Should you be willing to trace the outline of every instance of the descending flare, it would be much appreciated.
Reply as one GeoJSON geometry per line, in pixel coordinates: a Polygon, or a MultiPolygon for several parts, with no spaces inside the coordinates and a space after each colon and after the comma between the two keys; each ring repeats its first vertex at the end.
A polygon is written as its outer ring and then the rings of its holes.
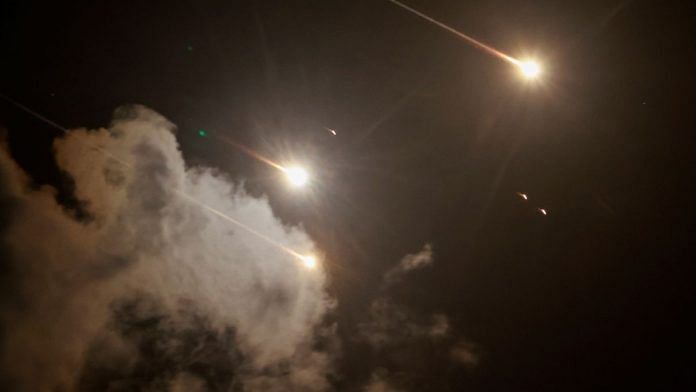
{"type": "Polygon", "coordinates": [[[541,67],[536,61],[530,60],[521,60],[502,52],[491,46],[486,44],[443,23],[397,0],[387,0],[392,3],[408,11],[433,24],[453,34],[471,45],[518,67],[526,78],[533,79],[537,77],[541,72],[541,67]]]}
{"type": "Polygon", "coordinates": [[[198,135],[205,136],[210,136],[229,145],[238,149],[251,157],[272,167],[284,173],[290,183],[297,187],[301,187],[307,184],[310,178],[309,172],[305,168],[298,166],[286,166],[276,162],[262,155],[256,151],[244,145],[222,135],[218,134],[210,134],[203,130],[201,130],[198,135]],[[200,132],[204,132],[205,134],[201,134],[200,132]]]}

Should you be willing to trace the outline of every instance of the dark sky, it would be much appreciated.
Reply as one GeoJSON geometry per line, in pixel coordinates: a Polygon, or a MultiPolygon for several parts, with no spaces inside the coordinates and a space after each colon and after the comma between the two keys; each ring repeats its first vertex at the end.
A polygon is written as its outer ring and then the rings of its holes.
{"type": "MultiPolygon", "coordinates": [[[[116,107],[131,103],[144,104],[178,125],[177,137],[187,163],[214,167],[244,181],[253,195],[267,194],[275,213],[287,223],[301,223],[327,256],[330,293],[339,301],[334,316],[343,348],[334,384],[335,390],[359,390],[375,368],[386,369],[405,390],[542,391],[606,390],[641,386],[663,390],[692,390],[696,385],[693,374],[694,326],[689,318],[694,306],[692,240],[693,233],[694,155],[696,57],[694,7],[687,2],[637,1],[501,1],[409,0],[409,4],[513,56],[535,55],[546,67],[539,81],[527,84],[512,67],[387,2],[374,0],[201,1],[2,2],[0,91],[65,127],[106,127],[116,107]],[[435,312],[447,315],[456,340],[473,342],[479,360],[475,367],[456,366],[434,344],[406,340],[387,350],[373,350],[356,336],[371,302],[381,295],[383,274],[408,253],[418,252],[426,242],[432,244],[435,262],[389,289],[391,298],[422,318],[435,312]],[[308,161],[318,177],[310,194],[288,193],[269,168],[230,147],[195,135],[200,128],[228,137],[273,157],[286,154],[308,161]],[[515,192],[525,192],[531,198],[524,203],[515,192]],[[338,130],[335,138],[324,127],[338,130]]],[[[0,117],[14,159],[39,183],[57,186],[59,202],[75,209],[69,178],[60,174],[51,156],[51,140],[61,133],[1,100],[0,117]]]]}

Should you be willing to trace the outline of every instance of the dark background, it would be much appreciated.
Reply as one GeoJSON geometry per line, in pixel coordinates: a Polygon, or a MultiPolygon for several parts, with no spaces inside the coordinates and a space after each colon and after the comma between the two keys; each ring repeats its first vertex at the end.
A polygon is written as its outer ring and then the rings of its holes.
{"type": "MultiPolygon", "coordinates": [[[[642,386],[662,390],[694,390],[693,264],[690,241],[694,228],[693,147],[696,49],[693,5],[688,2],[638,1],[408,1],[411,5],[511,55],[539,57],[546,70],[538,82],[526,83],[514,68],[383,0],[209,1],[182,2],[128,1],[65,2],[7,1],[2,3],[0,91],[65,127],[106,127],[116,106],[136,102],[151,107],[178,125],[178,138],[188,163],[215,166],[245,181],[253,194],[268,194],[275,210],[284,221],[303,224],[327,255],[332,293],[339,300],[338,317],[344,350],[339,369],[338,390],[357,388],[377,365],[410,375],[413,390],[583,391],[642,386]],[[476,344],[481,364],[473,369],[460,368],[429,348],[382,355],[355,341],[356,328],[379,289],[383,273],[405,254],[418,251],[427,241],[433,243],[436,265],[411,276],[394,289],[393,298],[420,313],[447,313],[458,336],[476,344]],[[317,177],[312,191],[289,194],[270,168],[211,138],[197,137],[199,128],[234,139],[272,158],[305,159],[317,177]],[[515,196],[517,191],[529,194],[528,203],[515,196]],[[324,127],[338,130],[335,138],[324,127]]],[[[6,131],[12,154],[39,184],[53,184],[60,189],[59,199],[70,208],[77,208],[70,194],[70,180],[59,173],[50,155],[51,142],[60,132],[0,100],[0,124],[6,131]]]]}

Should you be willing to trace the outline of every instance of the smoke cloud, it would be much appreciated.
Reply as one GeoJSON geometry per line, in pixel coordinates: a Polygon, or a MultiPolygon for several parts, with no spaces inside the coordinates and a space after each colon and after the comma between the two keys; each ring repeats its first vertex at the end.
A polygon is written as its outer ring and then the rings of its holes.
{"type": "Polygon", "coordinates": [[[406,255],[399,263],[399,264],[388,271],[387,272],[384,277],[384,286],[385,288],[399,281],[403,275],[411,271],[429,266],[433,263],[433,258],[432,245],[428,243],[423,246],[423,247],[418,253],[406,255]]]}
{"type": "Polygon", "coordinates": [[[447,316],[439,313],[432,314],[427,320],[423,320],[407,307],[397,304],[390,298],[388,289],[394,284],[400,282],[404,275],[415,270],[431,265],[434,261],[433,257],[432,244],[426,243],[420,251],[414,254],[408,254],[401,259],[398,264],[386,272],[383,279],[382,294],[373,300],[370,305],[367,319],[358,326],[363,339],[376,348],[404,342],[416,338],[428,338],[439,339],[447,336],[450,328],[447,316]]]}
{"type": "Polygon", "coordinates": [[[334,301],[325,292],[326,278],[322,270],[308,270],[284,251],[181,197],[179,192],[251,226],[274,241],[302,253],[313,251],[314,245],[302,228],[283,225],[274,215],[266,199],[249,196],[242,187],[209,167],[186,167],[174,135],[175,127],[159,114],[140,106],[118,108],[108,129],[74,130],[54,143],[56,163],[74,182],[79,205],[68,208],[55,202],[56,191],[49,187],[36,188],[5,151],[0,152],[0,241],[3,296],[0,311],[1,383],[13,391],[136,390],[206,391],[219,390],[315,391],[328,389],[336,343],[333,327],[325,321],[334,301]]]}

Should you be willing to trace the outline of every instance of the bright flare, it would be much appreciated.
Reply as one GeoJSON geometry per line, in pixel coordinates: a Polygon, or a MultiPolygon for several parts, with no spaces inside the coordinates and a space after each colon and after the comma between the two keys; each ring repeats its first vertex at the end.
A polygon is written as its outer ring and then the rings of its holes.
{"type": "Polygon", "coordinates": [[[520,69],[524,76],[529,79],[533,79],[537,77],[541,73],[541,69],[540,65],[536,62],[532,60],[526,60],[519,63],[520,69]]]}
{"type": "Polygon", "coordinates": [[[299,167],[289,167],[284,170],[286,175],[288,179],[293,185],[298,186],[302,186],[306,185],[309,180],[309,175],[307,171],[303,168],[299,167]]]}
{"type": "Polygon", "coordinates": [[[317,261],[315,257],[311,255],[305,255],[307,256],[302,256],[301,259],[305,267],[309,269],[315,269],[317,265],[317,261]]]}

